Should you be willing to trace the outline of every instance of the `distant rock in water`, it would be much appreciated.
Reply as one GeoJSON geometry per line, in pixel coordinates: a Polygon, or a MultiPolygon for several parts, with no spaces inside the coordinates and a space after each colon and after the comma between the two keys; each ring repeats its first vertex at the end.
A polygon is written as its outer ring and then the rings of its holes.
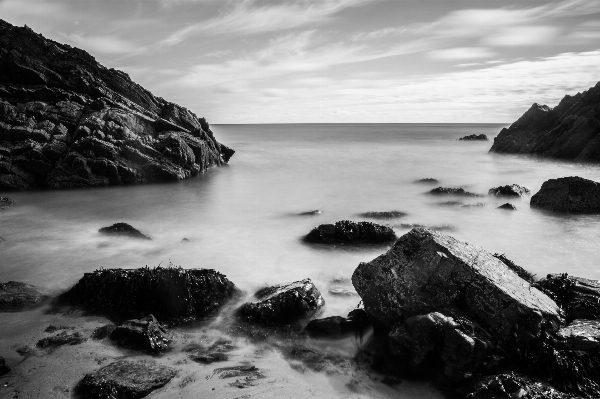
{"type": "Polygon", "coordinates": [[[365,212],[358,215],[358,216],[366,218],[377,219],[390,219],[399,218],[403,217],[407,215],[407,213],[399,211],[376,211],[372,212],[365,212]]]}
{"type": "Polygon", "coordinates": [[[0,282],[0,312],[12,312],[25,310],[37,306],[43,301],[44,297],[41,291],[37,288],[35,286],[20,282],[11,281],[3,283],[0,282]]]}
{"type": "Polygon", "coordinates": [[[479,208],[484,207],[487,205],[484,203],[477,203],[473,204],[466,204],[461,206],[461,208],[474,208],[472,207],[479,208]]]}
{"type": "Polygon", "coordinates": [[[99,233],[107,235],[124,236],[141,239],[150,240],[152,239],[143,233],[136,229],[132,226],[126,223],[116,223],[111,226],[99,229],[99,233]]]}
{"type": "Polygon", "coordinates": [[[600,82],[585,92],[572,96],[566,95],[554,109],[544,105],[534,104],[515,122],[508,128],[503,128],[494,141],[489,152],[534,154],[538,156],[596,162],[600,162],[600,82]]]}
{"type": "Polygon", "coordinates": [[[471,135],[465,136],[461,138],[459,138],[459,141],[489,141],[488,137],[484,134],[478,134],[480,135],[473,134],[471,135]]]}
{"type": "Polygon", "coordinates": [[[413,183],[422,184],[438,184],[439,182],[437,179],[433,178],[424,178],[417,180],[413,183]]]}
{"type": "Polygon", "coordinates": [[[151,268],[145,267],[138,269],[101,269],[84,275],[75,286],[60,296],[61,300],[73,305],[79,306],[87,310],[120,318],[141,317],[152,314],[164,320],[209,316],[238,293],[238,289],[226,276],[212,269],[185,269],[172,267],[166,268],[161,267],[151,268]]]}
{"type": "Polygon", "coordinates": [[[489,196],[490,195],[501,197],[504,196],[521,197],[529,194],[530,190],[525,187],[516,184],[507,185],[491,188],[488,192],[489,196]]]}
{"type": "Polygon", "coordinates": [[[437,203],[437,205],[444,206],[457,206],[462,205],[465,203],[458,201],[447,201],[443,202],[437,203]]]}
{"type": "Polygon", "coordinates": [[[518,209],[514,205],[509,203],[505,203],[497,208],[497,209],[510,210],[515,211],[518,209]]]}
{"type": "Polygon", "coordinates": [[[530,206],[546,209],[551,211],[571,213],[600,213],[600,183],[579,177],[562,177],[564,178],[551,179],[543,183],[539,192],[532,196],[530,202],[530,206]]]}
{"type": "Polygon", "coordinates": [[[16,27],[0,19],[0,96],[0,190],[26,190],[40,188],[78,188],[184,179],[198,174],[213,166],[221,165],[229,160],[234,150],[217,142],[208,123],[187,109],[154,96],[147,90],[132,81],[126,73],[104,67],[85,51],[55,42],[37,34],[27,27],[16,27]]]}
{"type": "Polygon", "coordinates": [[[0,197],[0,211],[8,208],[14,204],[14,202],[12,199],[5,197],[0,197]]]}
{"type": "Polygon", "coordinates": [[[382,244],[392,242],[397,238],[394,232],[390,227],[384,226],[369,222],[355,222],[344,220],[339,221],[334,224],[323,224],[315,228],[304,237],[304,241],[311,243],[336,244],[352,244],[356,245],[365,244],[382,244]]]}
{"type": "Polygon", "coordinates": [[[319,210],[313,210],[311,211],[303,212],[296,214],[299,216],[316,216],[321,214],[323,213],[319,210]]]}
{"type": "Polygon", "coordinates": [[[439,188],[432,189],[429,193],[433,195],[453,195],[457,196],[478,197],[482,197],[483,195],[473,193],[465,191],[463,188],[453,188],[437,187],[439,188]]]}

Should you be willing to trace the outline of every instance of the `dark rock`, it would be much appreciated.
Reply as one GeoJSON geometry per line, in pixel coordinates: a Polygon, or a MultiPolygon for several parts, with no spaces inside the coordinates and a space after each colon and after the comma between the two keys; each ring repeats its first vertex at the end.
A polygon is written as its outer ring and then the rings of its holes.
{"type": "Polygon", "coordinates": [[[4,358],[2,357],[0,357],[0,376],[4,375],[10,372],[11,371],[10,367],[7,366],[4,358]]]}
{"type": "Polygon", "coordinates": [[[458,196],[477,197],[482,197],[483,195],[473,193],[465,191],[463,188],[451,188],[437,187],[439,188],[432,189],[429,193],[433,195],[454,195],[458,196]]]}
{"type": "Polygon", "coordinates": [[[432,178],[423,178],[418,180],[417,180],[413,183],[424,184],[436,184],[440,182],[436,179],[432,178]]]}
{"type": "Polygon", "coordinates": [[[600,320],[600,281],[571,276],[565,273],[563,274],[550,274],[545,278],[537,282],[535,286],[554,299],[562,308],[566,312],[567,321],[572,321],[576,319],[585,319],[600,320]]]}
{"type": "Polygon", "coordinates": [[[515,263],[509,259],[503,254],[494,253],[493,256],[503,262],[507,266],[521,278],[531,284],[534,284],[534,276],[523,268],[515,263]]]}
{"type": "Polygon", "coordinates": [[[101,340],[106,338],[110,336],[117,326],[113,324],[108,324],[103,326],[95,328],[92,334],[92,338],[97,340],[101,340]]]}
{"type": "Polygon", "coordinates": [[[80,344],[86,341],[80,332],[68,333],[66,331],[62,331],[62,332],[50,337],[43,338],[37,342],[36,346],[40,348],[54,348],[59,346],[68,345],[75,345],[80,344]]]}
{"type": "Polygon", "coordinates": [[[366,218],[377,219],[389,219],[400,218],[406,216],[407,214],[403,212],[397,211],[385,211],[381,212],[367,212],[359,214],[358,216],[366,218]]]}
{"type": "Polygon", "coordinates": [[[516,211],[517,210],[516,206],[513,205],[509,203],[505,203],[497,208],[498,209],[509,210],[516,211]]]}
{"type": "Polygon", "coordinates": [[[309,336],[315,338],[321,338],[338,339],[353,336],[361,337],[365,335],[367,331],[371,328],[371,323],[366,312],[362,309],[355,309],[348,314],[348,317],[334,316],[321,319],[315,319],[310,321],[307,325],[305,329],[309,336]]]}
{"type": "Polygon", "coordinates": [[[487,194],[497,196],[521,197],[529,194],[530,190],[525,187],[520,186],[516,184],[511,184],[513,185],[508,185],[491,188],[487,194]]]}
{"type": "Polygon", "coordinates": [[[209,269],[190,269],[157,267],[153,269],[146,267],[138,269],[103,269],[87,274],[72,288],[60,297],[64,301],[91,311],[122,317],[139,317],[151,313],[164,320],[171,320],[179,318],[200,317],[208,316],[217,310],[238,292],[234,284],[219,272],[209,269]]]}
{"type": "Polygon", "coordinates": [[[147,240],[151,240],[151,238],[143,233],[136,229],[132,226],[126,223],[116,223],[111,226],[99,229],[99,233],[109,235],[125,236],[133,238],[143,239],[147,240]]]}
{"type": "Polygon", "coordinates": [[[438,203],[438,205],[445,206],[454,206],[463,205],[463,203],[459,201],[444,201],[446,202],[442,202],[438,203]]]}
{"type": "Polygon", "coordinates": [[[558,326],[562,321],[561,311],[554,301],[522,279],[501,261],[482,249],[460,241],[438,232],[426,229],[414,229],[399,239],[387,253],[368,263],[361,263],[354,272],[351,282],[363,300],[366,312],[380,324],[389,327],[412,316],[448,309],[460,308],[463,315],[479,322],[486,328],[492,329],[500,337],[509,338],[514,333],[537,336],[541,333],[543,320],[558,326]]]}
{"type": "Polygon", "coordinates": [[[562,177],[564,178],[552,179],[544,182],[539,192],[532,196],[530,203],[531,207],[537,207],[556,212],[579,213],[600,213],[600,183],[579,177],[562,177]]]}
{"type": "Polygon", "coordinates": [[[538,156],[596,162],[600,161],[600,98],[600,83],[584,92],[572,96],[566,95],[554,109],[547,106],[535,104],[508,128],[504,128],[495,139],[489,152],[534,154],[538,156]]]}
{"type": "Polygon", "coordinates": [[[0,197],[0,211],[8,208],[14,204],[14,201],[9,198],[5,197],[0,197]]]}
{"type": "Polygon", "coordinates": [[[142,319],[137,319],[129,320],[115,328],[110,335],[111,340],[116,341],[119,345],[136,350],[156,352],[163,352],[169,349],[169,345],[172,340],[172,336],[170,332],[158,322],[152,314],[142,319]]]}
{"type": "Polygon", "coordinates": [[[319,210],[311,210],[306,212],[298,213],[298,216],[316,216],[321,214],[323,213],[319,210]]]}
{"type": "Polygon", "coordinates": [[[581,396],[561,392],[548,383],[519,374],[512,372],[505,373],[477,378],[459,391],[462,397],[470,399],[510,399],[515,398],[538,399],[582,399],[581,396]]]}
{"type": "Polygon", "coordinates": [[[5,283],[0,283],[0,312],[8,312],[25,310],[36,306],[42,303],[44,297],[40,290],[33,286],[22,282],[9,281],[5,283]]]}
{"type": "Polygon", "coordinates": [[[0,22],[0,73],[0,190],[46,188],[73,188],[149,182],[160,180],[179,180],[202,173],[209,168],[225,164],[236,151],[217,142],[207,122],[186,109],[155,96],[132,81],[124,72],[105,68],[86,52],[45,38],[26,28],[15,27],[4,21],[0,22]]]}
{"type": "Polygon", "coordinates": [[[354,222],[346,220],[339,221],[334,224],[323,224],[315,228],[304,237],[305,241],[311,243],[336,244],[382,244],[394,241],[397,237],[391,228],[373,223],[369,222],[354,222]]]}
{"type": "Polygon", "coordinates": [[[458,139],[461,141],[487,141],[489,140],[487,136],[484,134],[475,135],[477,134],[471,134],[458,139]]]}
{"type": "Polygon", "coordinates": [[[141,398],[146,396],[155,390],[167,384],[177,373],[175,369],[161,365],[153,361],[136,362],[121,360],[110,364],[92,373],[86,374],[83,379],[79,382],[76,389],[80,396],[87,398],[141,398]]]}
{"type": "Polygon", "coordinates": [[[309,278],[296,282],[268,287],[255,292],[256,302],[250,302],[246,303],[240,307],[239,313],[242,318],[248,321],[267,325],[293,323],[314,315],[324,306],[325,302],[319,291],[309,278]]]}

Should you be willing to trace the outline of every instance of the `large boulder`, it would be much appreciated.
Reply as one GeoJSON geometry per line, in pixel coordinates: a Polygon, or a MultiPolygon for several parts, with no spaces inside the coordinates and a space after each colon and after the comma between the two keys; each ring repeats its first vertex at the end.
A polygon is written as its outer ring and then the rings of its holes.
{"type": "Polygon", "coordinates": [[[258,301],[252,302],[248,302],[241,306],[238,312],[243,319],[250,322],[268,325],[284,324],[297,322],[315,314],[324,306],[325,302],[319,291],[309,278],[300,281],[267,287],[262,289],[254,294],[258,301]]]}
{"type": "Polygon", "coordinates": [[[114,328],[110,334],[110,338],[122,346],[136,350],[155,352],[163,352],[169,349],[169,345],[172,340],[172,335],[166,328],[159,323],[152,314],[142,319],[135,319],[129,320],[114,328]]]}
{"type": "Polygon", "coordinates": [[[525,187],[515,184],[500,186],[492,188],[488,191],[489,196],[490,195],[501,197],[507,196],[510,197],[521,197],[529,194],[530,190],[525,187]]]}
{"type": "Polygon", "coordinates": [[[600,183],[579,177],[562,177],[564,178],[551,179],[544,182],[539,192],[532,196],[530,203],[531,207],[537,207],[552,211],[572,213],[600,213],[600,183]]]}
{"type": "Polygon", "coordinates": [[[96,312],[106,314],[120,318],[139,317],[152,314],[163,320],[208,316],[217,310],[239,291],[225,275],[211,269],[186,269],[171,267],[166,268],[160,267],[153,268],[146,267],[138,269],[101,269],[84,275],[75,286],[59,297],[68,303],[96,312]]]}
{"type": "Polygon", "coordinates": [[[417,227],[401,237],[389,251],[368,263],[361,263],[354,272],[352,279],[355,288],[363,300],[366,311],[382,325],[389,327],[412,316],[438,311],[460,309],[462,314],[493,330],[500,337],[507,338],[515,334],[523,336],[539,336],[545,323],[559,325],[562,321],[561,312],[557,304],[550,298],[521,278],[500,260],[481,248],[460,241],[436,231],[417,227]]]}
{"type": "Polygon", "coordinates": [[[25,190],[39,188],[77,188],[183,179],[203,172],[208,168],[226,163],[236,151],[216,141],[208,123],[187,109],[156,96],[132,81],[126,73],[104,67],[85,51],[49,40],[27,28],[16,27],[0,19],[0,106],[0,190],[25,190]]]}
{"type": "Polygon", "coordinates": [[[153,391],[167,384],[177,373],[176,369],[161,365],[153,361],[135,362],[124,360],[119,360],[104,367],[94,372],[86,374],[82,380],[78,383],[76,390],[81,397],[88,398],[129,398],[133,399],[145,397],[153,391]]]}
{"type": "Polygon", "coordinates": [[[534,154],[538,156],[596,162],[600,161],[600,83],[586,91],[572,96],[566,95],[554,109],[544,105],[534,104],[515,122],[508,128],[503,128],[494,140],[490,152],[534,154]]]}
{"type": "Polygon", "coordinates": [[[571,276],[565,273],[561,274],[549,274],[547,277],[536,282],[535,286],[554,299],[562,308],[566,315],[567,321],[571,321],[577,319],[600,319],[600,281],[571,276]]]}
{"type": "Polygon", "coordinates": [[[19,311],[31,308],[41,304],[44,298],[43,293],[37,288],[35,286],[20,282],[11,281],[4,283],[0,283],[0,312],[6,312],[19,311]]]}
{"type": "Polygon", "coordinates": [[[336,244],[352,244],[356,245],[365,244],[384,244],[392,242],[397,238],[393,230],[389,227],[369,222],[355,222],[345,220],[339,221],[334,224],[322,224],[310,231],[303,239],[309,243],[336,244]]]}

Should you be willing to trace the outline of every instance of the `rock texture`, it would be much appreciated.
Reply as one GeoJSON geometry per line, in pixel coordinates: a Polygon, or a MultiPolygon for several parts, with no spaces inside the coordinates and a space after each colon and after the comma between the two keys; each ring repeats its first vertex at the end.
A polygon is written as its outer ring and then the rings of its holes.
{"type": "Polygon", "coordinates": [[[586,91],[572,96],[566,95],[554,109],[544,105],[533,104],[529,110],[508,128],[503,128],[496,138],[489,152],[534,154],[538,156],[598,162],[600,157],[600,83],[586,91]]]}
{"type": "Polygon", "coordinates": [[[85,51],[49,40],[25,27],[16,27],[0,19],[0,190],[25,190],[39,188],[77,188],[183,179],[203,172],[208,168],[226,163],[235,151],[217,142],[208,123],[187,109],[155,96],[131,80],[126,73],[104,67],[85,51]]]}
{"type": "Polygon", "coordinates": [[[99,229],[99,233],[107,235],[119,236],[123,236],[147,240],[151,240],[151,238],[138,230],[129,224],[120,222],[121,223],[116,223],[108,227],[104,227],[99,229]]]}
{"type": "Polygon", "coordinates": [[[525,187],[516,184],[512,184],[508,185],[491,188],[488,192],[489,196],[490,195],[501,197],[521,197],[529,194],[530,190],[525,187]]]}
{"type": "Polygon", "coordinates": [[[562,177],[564,178],[551,179],[543,183],[540,191],[533,196],[530,201],[530,206],[546,209],[551,211],[573,213],[600,213],[600,183],[579,177],[562,177]]]}
{"type": "Polygon", "coordinates": [[[153,314],[163,320],[171,320],[179,318],[200,317],[210,315],[238,292],[234,284],[222,274],[212,269],[191,269],[154,267],[136,269],[101,269],[84,275],[75,286],[59,297],[64,301],[88,310],[121,318],[137,317],[153,314]]]}
{"type": "Polygon", "coordinates": [[[458,141],[489,141],[488,137],[484,134],[478,134],[480,135],[472,134],[470,135],[468,135],[458,139],[460,140],[458,141]]]}
{"type": "Polygon", "coordinates": [[[133,399],[145,397],[153,391],[165,385],[177,374],[176,370],[166,366],[160,365],[154,361],[134,362],[121,360],[110,364],[92,373],[86,374],[79,383],[76,390],[80,397],[87,398],[129,398],[133,399]]]}
{"type": "Polygon", "coordinates": [[[334,224],[323,224],[316,227],[304,237],[304,241],[311,243],[336,244],[352,244],[356,245],[365,244],[383,244],[391,242],[397,238],[394,232],[390,227],[384,226],[369,222],[355,222],[344,220],[339,221],[334,224]]]}
{"type": "Polygon", "coordinates": [[[168,330],[158,322],[152,314],[142,319],[135,319],[129,320],[118,326],[110,333],[111,340],[116,341],[119,345],[136,350],[155,352],[163,352],[169,349],[169,345],[172,340],[172,336],[168,330]]]}
{"type": "Polygon", "coordinates": [[[0,283],[0,312],[21,311],[35,306],[40,304],[44,298],[43,293],[34,286],[20,282],[11,281],[4,283],[0,283]]]}
{"type": "Polygon", "coordinates": [[[309,278],[304,280],[269,287],[262,289],[254,294],[258,301],[245,303],[239,310],[239,315],[245,320],[250,322],[271,325],[293,323],[315,314],[324,306],[325,302],[319,291],[309,278]]]}
{"type": "Polygon", "coordinates": [[[600,282],[596,280],[592,280],[579,277],[570,276],[565,273],[563,274],[550,274],[545,278],[539,281],[535,284],[537,288],[541,290],[554,299],[564,310],[568,321],[579,319],[592,319],[596,320],[600,319],[600,282]]]}

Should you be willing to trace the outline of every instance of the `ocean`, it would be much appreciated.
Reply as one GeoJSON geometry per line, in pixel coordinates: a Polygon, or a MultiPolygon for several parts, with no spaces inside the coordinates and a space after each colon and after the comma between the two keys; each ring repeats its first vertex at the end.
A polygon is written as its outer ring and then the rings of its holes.
{"type": "MultiPolygon", "coordinates": [[[[237,150],[229,165],[212,169],[198,177],[175,183],[77,190],[0,193],[13,199],[16,205],[0,214],[0,276],[0,281],[24,281],[56,294],[72,286],[84,273],[100,268],[132,268],[173,264],[185,268],[213,268],[223,273],[250,296],[257,288],[311,277],[326,300],[323,316],[345,315],[359,303],[349,280],[356,266],[385,252],[386,247],[333,247],[307,245],[300,239],[316,225],[344,220],[366,221],[357,214],[370,211],[400,211],[408,214],[401,218],[380,222],[392,226],[398,236],[408,232],[413,224],[434,227],[456,238],[504,255],[537,276],[560,272],[600,280],[599,215],[562,215],[529,208],[529,197],[517,199],[439,197],[426,193],[436,186],[460,188],[485,195],[491,187],[515,183],[527,187],[533,195],[547,179],[573,175],[600,181],[600,166],[523,156],[487,153],[494,137],[506,124],[295,124],[287,125],[211,125],[217,140],[237,150]],[[118,222],[127,222],[153,238],[152,242],[101,236],[97,229],[118,222]],[[491,141],[457,141],[460,136],[485,133],[491,141]],[[496,208],[509,201],[519,209],[515,213],[496,208]],[[430,185],[414,183],[421,178],[436,178],[440,184],[430,185]],[[338,288],[349,294],[341,297],[329,292],[338,288]],[[297,215],[312,210],[322,211],[316,216],[297,215]],[[445,205],[441,203],[452,200],[461,204],[445,205]],[[482,203],[486,206],[460,206],[482,203]]],[[[36,313],[26,312],[21,316],[0,315],[10,327],[0,331],[0,342],[11,342],[25,329],[22,319],[36,313]]],[[[423,397],[424,391],[401,384],[398,388],[407,397],[423,397]]],[[[341,398],[349,393],[339,389],[341,398]]]]}

